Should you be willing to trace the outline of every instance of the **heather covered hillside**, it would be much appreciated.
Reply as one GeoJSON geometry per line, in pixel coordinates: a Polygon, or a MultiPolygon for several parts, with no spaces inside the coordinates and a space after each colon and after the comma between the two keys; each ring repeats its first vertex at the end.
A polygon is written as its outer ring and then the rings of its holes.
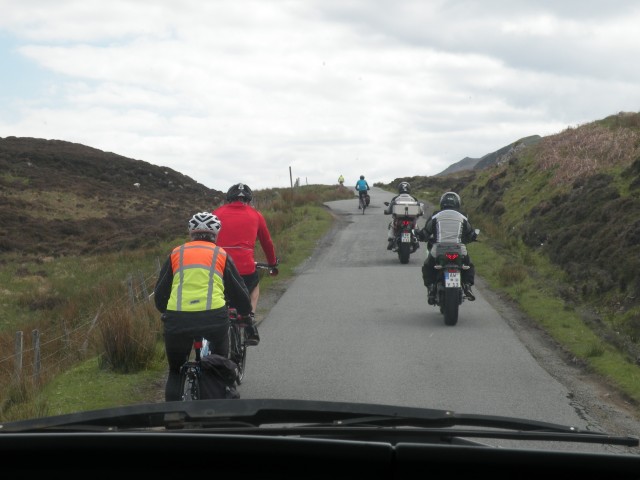
{"type": "Polygon", "coordinates": [[[186,219],[196,211],[209,209],[223,198],[222,192],[210,189],[188,177],[169,168],[156,166],[144,161],[131,159],[78,144],[57,140],[9,137],[0,140],[0,251],[54,256],[76,254],[102,253],[157,244],[159,240],[169,240],[185,234],[186,219]]]}
{"type": "Polygon", "coordinates": [[[588,304],[609,324],[611,336],[620,335],[637,345],[640,341],[640,113],[621,113],[598,121],[565,130],[513,151],[498,162],[438,177],[405,177],[394,180],[390,188],[402,180],[410,181],[416,192],[421,192],[425,199],[437,203],[440,193],[453,189],[462,195],[463,209],[487,237],[505,252],[504,262],[507,266],[511,255],[529,266],[528,275],[538,275],[533,258],[537,255],[543,256],[559,267],[564,277],[555,286],[568,305],[588,304]]]}

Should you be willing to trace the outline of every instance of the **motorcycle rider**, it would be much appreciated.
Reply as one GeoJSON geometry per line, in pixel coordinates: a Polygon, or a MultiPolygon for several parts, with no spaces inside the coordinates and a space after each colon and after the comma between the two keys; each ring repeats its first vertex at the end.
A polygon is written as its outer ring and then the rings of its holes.
{"type": "MultiPolygon", "coordinates": [[[[366,196],[367,195],[370,188],[366,180],[365,179],[364,175],[360,175],[360,177],[355,186],[356,191],[358,191],[359,195],[359,199],[366,196]]],[[[360,203],[359,201],[358,208],[359,210],[360,208],[360,203]]]]}
{"type": "MultiPolygon", "coordinates": [[[[450,191],[444,193],[440,199],[440,210],[433,213],[422,229],[417,231],[416,235],[420,241],[428,241],[429,253],[422,267],[422,275],[424,284],[428,291],[428,304],[435,305],[436,284],[435,259],[432,253],[436,243],[467,243],[476,239],[477,235],[466,216],[460,212],[461,202],[459,195],[454,192],[450,191]]],[[[465,247],[463,251],[466,256],[466,260],[470,268],[462,271],[462,287],[466,298],[472,301],[476,299],[470,288],[474,285],[475,269],[465,247]]]]}
{"type": "MultiPolygon", "coordinates": [[[[411,190],[410,184],[403,180],[398,186],[398,194],[392,198],[384,212],[385,215],[393,213],[393,206],[397,203],[402,203],[417,202],[420,206],[421,216],[423,213],[422,203],[418,199],[410,194],[411,190]]],[[[388,226],[388,241],[387,250],[391,250],[393,248],[394,240],[394,221],[392,220],[388,226]]]]}

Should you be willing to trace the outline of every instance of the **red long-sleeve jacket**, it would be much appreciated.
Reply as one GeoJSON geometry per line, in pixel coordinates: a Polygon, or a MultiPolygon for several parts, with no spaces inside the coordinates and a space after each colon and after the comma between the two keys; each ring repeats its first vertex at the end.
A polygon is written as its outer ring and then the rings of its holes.
{"type": "Polygon", "coordinates": [[[216,244],[222,247],[232,258],[240,274],[247,275],[254,273],[256,269],[254,256],[256,239],[258,240],[268,263],[272,265],[276,263],[275,248],[265,220],[262,214],[252,206],[241,201],[235,201],[217,208],[212,213],[220,219],[222,226],[217,238],[216,244]]]}

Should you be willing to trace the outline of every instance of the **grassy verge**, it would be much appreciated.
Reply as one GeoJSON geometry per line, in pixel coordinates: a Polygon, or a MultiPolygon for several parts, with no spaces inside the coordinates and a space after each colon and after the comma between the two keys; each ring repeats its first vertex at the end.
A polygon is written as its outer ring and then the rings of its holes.
{"type": "Polygon", "coordinates": [[[487,282],[492,290],[508,295],[526,315],[535,321],[561,345],[591,371],[600,375],[621,391],[636,408],[640,403],[640,367],[624,354],[602,338],[586,324],[576,306],[570,305],[556,295],[557,287],[555,283],[563,276],[554,267],[541,258],[527,258],[527,263],[535,262],[534,270],[512,255],[505,256],[504,251],[493,248],[487,239],[468,246],[478,273],[487,282]],[[552,286],[549,281],[554,282],[552,286]]]}

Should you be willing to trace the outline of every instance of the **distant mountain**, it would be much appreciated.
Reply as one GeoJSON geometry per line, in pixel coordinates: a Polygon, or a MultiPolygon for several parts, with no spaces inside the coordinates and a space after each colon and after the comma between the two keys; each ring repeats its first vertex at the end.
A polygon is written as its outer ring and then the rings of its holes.
{"type": "Polygon", "coordinates": [[[532,135],[516,141],[494,152],[489,153],[480,158],[473,158],[467,157],[453,164],[434,176],[444,176],[465,170],[481,170],[493,165],[498,165],[511,159],[521,150],[528,145],[532,145],[540,141],[542,137],[538,135],[532,135]]]}
{"type": "Polygon", "coordinates": [[[451,165],[441,172],[434,176],[445,176],[453,173],[462,171],[467,170],[472,170],[475,166],[481,159],[479,158],[475,158],[465,157],[465,158],[451,165]]]}

